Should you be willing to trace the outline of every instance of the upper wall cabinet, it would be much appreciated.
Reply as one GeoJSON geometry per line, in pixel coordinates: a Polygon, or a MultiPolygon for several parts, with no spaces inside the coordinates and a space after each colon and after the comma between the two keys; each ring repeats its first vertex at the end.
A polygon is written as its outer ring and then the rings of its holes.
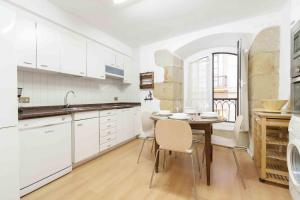
{"type": "Polygon", "coordinates": [[[116,67],[120,69],[124,69],[124,62],[125,56],[121,55],[123,54],[116,53],[115,57],[116,55],[116,67]]]}
{"type": "Polygon", "coordinates": [[[17,62],[18,66],[32,68],[36,68],[36,23],[32,20],[27,19],[23,17],[19,17],[17,20],[16,27],[16,50],[17,62]]]}
{"type": "Polygon", "coordinates": [[[82,76],[86,76],[86,39],[77,34],[71,32],[66,30],[62,30],[61,33],[61,72],[74,75],[82,76]]]}
{"type": "Polygon", "coordinates": [[[37,26],[37,68],[46,70],[55,71],[57,72],[60,71],[60,36],[58,30],[51,26],[47,24],[38,23],[37,26]]]}
{"type": "Polygon", "coordinates": [[[128,57],[124,56],[123,58],[124,74],[124,78],[123,82],[126,83],[130,84],[134,82],[134,73],[136,72],[134,72],[131,59],[128,57]]]}
{"type": "Polygon", "coordinates": [[[104,47],[97,43],[93,41],[88,40],[87,43],[87,77],[89,77],[101,79],[105,79],[105,64],[104,51],[104,47]]]}
{"type": "Polygon", "coordinates": [[[104,51],[105,66],[106,65],[113,67],[116,67],[116,53],[112,50],[108,48],[105,48],[104,51]]]}

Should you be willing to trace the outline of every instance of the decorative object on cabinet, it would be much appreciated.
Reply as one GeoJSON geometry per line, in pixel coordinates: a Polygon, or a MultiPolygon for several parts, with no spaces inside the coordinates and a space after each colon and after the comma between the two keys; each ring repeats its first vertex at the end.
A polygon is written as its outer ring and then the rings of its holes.
{"type": "Polygon", "coordinates": [[[153,96],[151,91],[149,89],[148,96],[147,94],[144,99],[145,103],[147,101],[152,101],[153,100],[153,96]]]}
{"type": "Polygon", "coordinates": [[[252,122],[252,126],[254,145],[254,156],[255,164],[257,168],[259,173],[260,181],[264,182],[265,181],[276,183],[284,186],[288,186],[289,182],[287,164],[287,160],[286,156],[288,141],[288,128],[291,116],[290,114],[272,113],[264,112],[257,109],[254,112],[254,117],[252,122]]]}
{"type": "Polygon", "coordinates": [[[154,87],[154,72],[147,72],[143,73],[140,73],[140,89],[153,89],[154,87]]]}

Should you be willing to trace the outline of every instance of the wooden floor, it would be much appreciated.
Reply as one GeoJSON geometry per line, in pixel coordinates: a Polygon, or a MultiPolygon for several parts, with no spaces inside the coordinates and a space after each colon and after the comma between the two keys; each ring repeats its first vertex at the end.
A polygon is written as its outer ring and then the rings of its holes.
{"type": "MultiPolygon", "coordinates": [[[[188,156],[178,155],[176,159],[172,156],[168,162],[167,170],[160,173],[154,177],[153,189],[149,189],[149,182],[154,160],[154,155],[150,153],[150,142],[148,143],[142,156],[139,164],[135,164],[140,146],[140,141],[136,140],[102,156],[74,170],[69,174],[26,196],[21,200],[180,200],[193,199],[192,192],[192,178],[191,167],[188,156]]],[[[236,171],[234,160],[230,150],[214,147],[214,160],[212,166],[212,182],[211,186],[206,186],[205,181],[205,174],[198,182],[197,186],[199,199],[216,200],[291,200],[288,189],[267,184],[259,183],[253,163],[247,153],[243,152],[239,152],[238,156],[241,163],[242,172],[245,178],[247,186],[246,190],[243,189],[236,171]]]]}

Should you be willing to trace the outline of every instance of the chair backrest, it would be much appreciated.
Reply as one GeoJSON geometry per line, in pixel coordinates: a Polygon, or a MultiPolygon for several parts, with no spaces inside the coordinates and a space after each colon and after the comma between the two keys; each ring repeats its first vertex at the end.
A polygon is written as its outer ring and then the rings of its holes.
{"type": "Polygon", "coordinates": [[[192,144],[192,131],[190,126],[188,122],[177,120],[160,120],[156,122],[155,131],[155,135],[157,143],[159,144],[161,148],[174,151],[183,152],[184,152],[190,148],[192,144]]]}
{"type": "Polygon", "coordinates": [[[234,137],[236,144],[237,144],[239,140],[241,127],[243,120],[243,116],[241,115],[237,117],[234,127],[234,137]]]}
{"type": "Polygon", "coordinates": [[[154,136],[154,121],[151,119],[152,113],[148,111],[143,111],[141,115],[142,121],[142,129],[145,136],[148,137],[154,136]]]}

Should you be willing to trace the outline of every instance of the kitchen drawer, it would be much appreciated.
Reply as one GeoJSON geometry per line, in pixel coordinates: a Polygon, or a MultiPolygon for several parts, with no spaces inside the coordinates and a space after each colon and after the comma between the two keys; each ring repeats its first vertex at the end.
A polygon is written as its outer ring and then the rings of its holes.
{"type": "Polygon", "coordinates": [[[114,128],[116,127],[116,123],[114,122],[110,122],[105,124],[100,124],[100,132],[103,130],[114,128]]]}
{"type": "Polygon", "coordinates": [[[102,117],[116,115],[116,111],[114,110],[106,110],[104,111],[100,111],[100,117],[102,117]]]}
{"type": "Polygon", "coordinates": [[[100,133],[100,137],[104,137],[112,134],[116,134],[116,128],[108,128],[110,129],[101,130],[100,133]]]}
{"type": "Polygon", "coordinates": [[[114,146],[115,142],[116,141],[111,141],[100,145],[100,152],[104,151],[114,146]]]}
{"type": "Polygon", "coordinates": [[[110,116],[101,117],[100,120],[100,124],[104,124],[112,122],[115,122],[116,120],[116,115],[112,115],[110,116]]]}
{"type": "Polygon", "coordinates": [[[97,118],[99,117],[99,111],[92,111],[88,112],[84,112],[74,113],[73,118],[75,120],[80,120],[84,119],[97,118]]]}
{"type": "Polygon", "coordinates": [[[103,136],[105,137],[100,137],[100,146],[103,144],[114,141],[115,143],[116,135],[117,134],[110,134],[112,135],[103,136]]]}
{"type": "Polygon", "coordinates": [[[20,130],[24,129],[40,127],[49,126],[54,124],[58,124],[62,123],[71,122],[72,118],[71,119],[71,115],[64,115],[62,116],[46,117],[42,118],[30,119],[24,120],[20,120],[19,123],[18,127],[20,130]]]}

